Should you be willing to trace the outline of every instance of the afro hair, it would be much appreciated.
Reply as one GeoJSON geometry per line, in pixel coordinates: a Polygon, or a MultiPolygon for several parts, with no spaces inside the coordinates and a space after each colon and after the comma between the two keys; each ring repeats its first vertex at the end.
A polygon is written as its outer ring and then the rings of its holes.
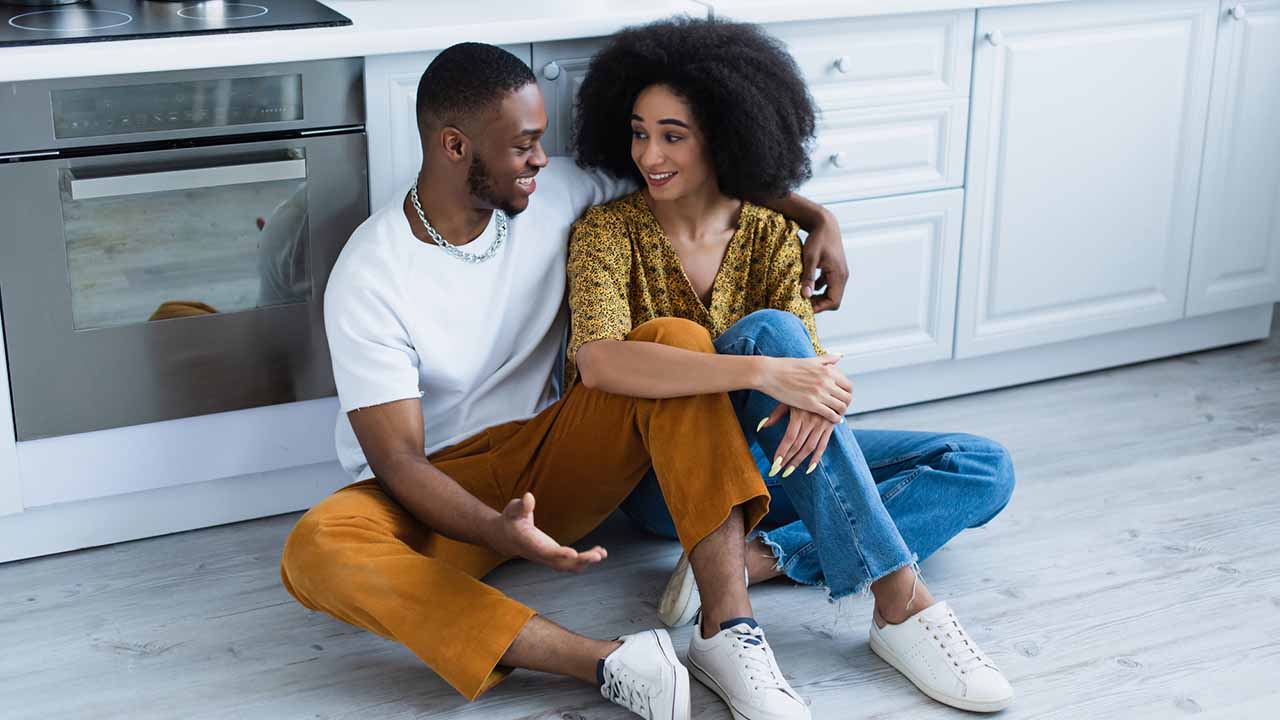
{"type": "Polygon", "coordinates": [[[690,104],[694,118],[707,139],[711,162],[721,191],[728,196],[755,201],[781,197],[812,176],[808,149],[816,127],[814,103],[798,67],[782,44],[754,25],[714,19],[697,19],[680,17],[622,30],[592,59],[576,100],[574,149],[578,165],[600,169],[616,177],[643,180],[631,157],[631,117],[635,100],[645,88],[662,83],[690,104]]]}

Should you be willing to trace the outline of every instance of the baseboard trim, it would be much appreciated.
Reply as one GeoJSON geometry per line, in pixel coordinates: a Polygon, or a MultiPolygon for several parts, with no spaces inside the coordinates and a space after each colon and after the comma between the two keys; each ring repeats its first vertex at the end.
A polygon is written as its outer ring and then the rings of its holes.
{"type": "Polygon", "coordinates": [[[1266,304],[1140,328],[1123,330],[1096,336],[970,358],[944,360],[918,365],[853,375],[854,399],[852,415],[1078,374],[1266,338],[1270,333],[1273,305],[1266,304]]]}
{"type": "Polygon", "coordinates": [[[306,508],[350,481],[350,477],[336,461],[299,467],[33,508],[0,518],[0,563],[286,513],[306,508]]]}

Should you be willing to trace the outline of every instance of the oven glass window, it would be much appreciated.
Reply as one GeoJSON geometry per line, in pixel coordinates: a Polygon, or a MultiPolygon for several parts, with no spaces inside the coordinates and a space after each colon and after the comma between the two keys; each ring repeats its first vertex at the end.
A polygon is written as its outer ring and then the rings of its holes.
{"type": "Polygon", "coordinates": [[[311,295],[311,276],[308,259],[307,189],[304,151],[300,148],[247,158],[228,164],[63,169],[61,180],[62,208],[74,328],[82,330],[237,312],[284,304],[307,302],[311,295]]]}

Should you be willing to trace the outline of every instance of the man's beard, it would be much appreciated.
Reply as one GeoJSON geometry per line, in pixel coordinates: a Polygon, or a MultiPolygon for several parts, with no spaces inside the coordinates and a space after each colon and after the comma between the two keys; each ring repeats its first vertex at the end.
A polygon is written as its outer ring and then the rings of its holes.
{"type": "Polygon", "coordinates": [[[515,216],[525,209],[513,207],[510,200],[505,200],[497,196],[492,177],[477,153],[473,159],[468,171],[467,181],[471,195],[496,208],[500,209],[509,216],[515,216]]]}

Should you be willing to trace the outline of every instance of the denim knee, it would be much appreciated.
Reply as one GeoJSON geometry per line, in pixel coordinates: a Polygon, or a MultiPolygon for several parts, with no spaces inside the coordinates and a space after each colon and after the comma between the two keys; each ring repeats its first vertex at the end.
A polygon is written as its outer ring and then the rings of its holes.
{"type": "Polygon", "coordinates": [[[753,312],[738,321],[726,334],[736,338],[751,337],[754,341],[756,354],[778,357],[808,357],[814,355],[811,339],[803,322],[793,313],[776,309],[762,309],[753,312]]]}
{"type": "Polygon", "coordinates": [[[1007,449],[997,441],[974,435],[963,434],[953,439],[949,437],[949,443],[961,451],[980,453],[994,456],[991,472],[978,478],[982,481],[981,489],[985,502],[979,503],[978,520],[970,527],[978,527],[986,524],[1002,511],[1010,500],[1015,484],[1015,474],[1011,455],[1007,449]]]}

